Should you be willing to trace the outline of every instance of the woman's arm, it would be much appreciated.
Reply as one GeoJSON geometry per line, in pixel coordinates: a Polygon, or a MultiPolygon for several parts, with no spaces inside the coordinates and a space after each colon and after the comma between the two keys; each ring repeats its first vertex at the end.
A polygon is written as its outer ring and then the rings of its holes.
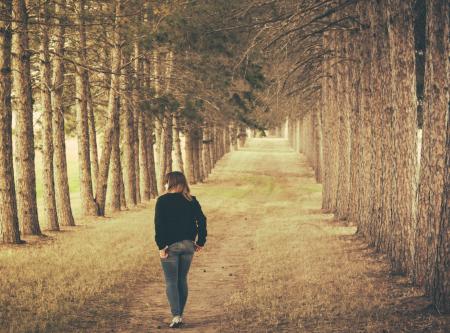
{"type": "Polygon", "coordinates": [[[164,249],[166,245],[165,234],[163,219],[163,212],[161,200],[158,197],[158,199],[155,206],[155,214],[154,218],[155,230],[155,240],[159,249],[160,250],[164,249]]]}
{"type": "Polygon", "coordinates": [[[193,201],[193,202],[195,210],[195,217],[197,221],[198,231],[198,236],[197,245],[202,246],[206,243],[207,231],[207,219],[203,212],[199,203],[195,197],[194,196],[193,201]]]}

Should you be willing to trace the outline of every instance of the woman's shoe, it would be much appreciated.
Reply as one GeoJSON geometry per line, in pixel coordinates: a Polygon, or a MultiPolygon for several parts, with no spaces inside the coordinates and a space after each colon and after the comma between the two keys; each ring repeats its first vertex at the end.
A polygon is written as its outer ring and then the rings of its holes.
{"type": "Polygon", "coordinates": [[[171,328],[177,328],[182,326],[183,325],[182,318],[181,316],[175,316],[172,321],[170,325],[168,326],[171,328]]]}

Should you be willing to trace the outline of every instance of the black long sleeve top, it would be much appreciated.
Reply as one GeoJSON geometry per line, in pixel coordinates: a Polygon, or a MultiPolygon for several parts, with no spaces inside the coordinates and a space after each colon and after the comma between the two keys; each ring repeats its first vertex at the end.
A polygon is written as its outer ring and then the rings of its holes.
{"type": "Polygon", "coordinates": [[[207,229],[206,218],[202,211],[201,207],[195,196],[192,196],[192,201],[187,200],[182,193],[167,193],[160,196],[157,200],[155,208],[155,240],[157,245],[160,250],[169,245],[178,241],[189,239],[194,241],[198,234],[197,244],[202,246],[206,243],[207,229]]]}

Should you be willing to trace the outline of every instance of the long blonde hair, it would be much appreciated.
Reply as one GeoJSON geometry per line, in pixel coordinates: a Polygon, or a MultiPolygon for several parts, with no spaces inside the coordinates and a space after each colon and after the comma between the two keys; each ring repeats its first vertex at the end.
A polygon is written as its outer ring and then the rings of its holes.
{"type": "Polygon", "coordinates": [[[171,192],[169,191],[175,192],[182,193],[185,198],[189,201],[192,201],[192,197],[190,193],[190,189],[187,180],[185,176],[182,172],[177,171],[173,171],[166,174],[165,178],[165,182],[168,186],[167,188],[167,192],[171,192]]]}

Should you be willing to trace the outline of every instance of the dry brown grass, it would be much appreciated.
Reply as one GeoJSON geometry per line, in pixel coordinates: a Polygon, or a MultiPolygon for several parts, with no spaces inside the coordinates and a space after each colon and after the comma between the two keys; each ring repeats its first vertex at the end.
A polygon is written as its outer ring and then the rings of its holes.
{"type": "Polygon", "coordinates": [[[149,280],[159,278],[159,266],[155,256],[150,256],[152,248],[152,222],[150,210],[145,208],[148,213],[148,220],[142,219],[142,209],[134,211],[121,213],[111,218],[79,221],[82,225],[70,228],[65,228],[63,232],[49,234],[45,239],[35,240],[28,238],[29,244],[21,246],[1,246],[0,251],[0,332],[65,332],[69,330],[77,331],[88,328],[93,331],[126,306],[126,301],[132,287],[141,279],[149,280]]]}

